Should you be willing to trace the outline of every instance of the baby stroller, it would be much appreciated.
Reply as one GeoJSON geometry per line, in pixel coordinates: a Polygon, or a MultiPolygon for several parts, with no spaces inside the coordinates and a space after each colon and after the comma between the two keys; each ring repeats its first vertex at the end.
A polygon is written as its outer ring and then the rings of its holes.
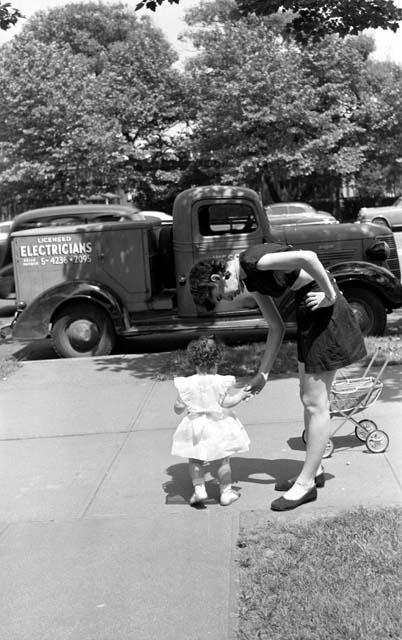
{"type": "MultiPolygon", "coordinates": [[[[381,393],[383,386],[381,377],[390,359],[390,352],[387,356],[384,363],[375,377],[369,375],[380,348],[377,348],[374,353],[362,377],[356,378],[348,378],[342,374],[342,379],[336,379],[331,387],[330,400],[330,417],[344,418],[331,435],[335,435],[347,421],[351,421],[355,427],[354,432],[358,440],[365,443],[368,450],[373,453],[380,453],[385,452],[389,444],[389,438],[385,431],[379,429],[374,421],[366,418],[357,421],[354,416],[376,402],[381,393]]],[[[331,456],[334,450],[334,443],[330,437],[327,444],[323,457],[327,458],[331,456]]],[[[302,438],[304,443],[306,443],[305,431],[303,431],[302,438]]]]}

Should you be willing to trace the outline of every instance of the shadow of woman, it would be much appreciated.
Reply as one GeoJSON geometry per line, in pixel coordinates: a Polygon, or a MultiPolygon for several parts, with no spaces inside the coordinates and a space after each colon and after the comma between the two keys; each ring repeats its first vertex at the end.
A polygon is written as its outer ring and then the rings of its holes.
{"type": "MultiPolygon", "coordinates": [[[[338,436],[334,435],[330,436],[334,446],[334,451],[339,450],[351,449],[364,446],[364,444],[362,441],[358,440],[354,433],[351,433],[343,435],[338,436]]],[[[290,437],[287,441],[289,448],[296,451],[305,451],[306,446],[301,438],[295,437],[290,437]]]]}
{"type": "MultiPolygon", "coordinates": [[[[298,475],[303,462],[285,458],[272,460],[261,458],[232,457],[231,462],[233,485],[236,489],[237,483],[273,484],[298,475]]],[[[167,468],[166,472],[171,478],[162,485],[166,496],[166,504],[183,504],[188,502],[193,492],[193,488],[190,478],[187,463],[178,463],[167,468]]],[[[219,485],[212,465],[205,464],[205,483],[209,501],[219,501],[219,485]]]]}

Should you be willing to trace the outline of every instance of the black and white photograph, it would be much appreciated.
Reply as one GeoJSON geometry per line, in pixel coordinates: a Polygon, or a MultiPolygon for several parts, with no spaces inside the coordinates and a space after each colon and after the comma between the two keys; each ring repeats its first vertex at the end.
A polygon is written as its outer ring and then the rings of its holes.
{"type": "Polygon", "coordinates": [[[1,637],[9,640],[402,640],[402,0],[0,0],[0,603],[1,637]]]}

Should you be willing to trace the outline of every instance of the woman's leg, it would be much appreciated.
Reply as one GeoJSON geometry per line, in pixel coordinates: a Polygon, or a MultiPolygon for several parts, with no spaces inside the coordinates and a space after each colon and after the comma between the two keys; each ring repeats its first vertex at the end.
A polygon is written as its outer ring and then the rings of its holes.
{"type": "Polygon", "coordinates": [[[310,488],[314,486],[316,473],[320,470],[322,457],[330,435],[329,393],[337,371],[326,371],[318,373],[305,373],[304,364],[299,363],[300,389],[300,395],[304,408],[304,423],[307,441],[305,462],[295,484],[284,496],[287,500],[297,500],[310,488]]]}
{"type": "Polygon", "coordinates": [[[189,471],[193,486],[194,486],[194,492],[190,499],[190,504],[194,504],[201,501],[206,499],[207,495],[204,482],[203,461],[195,459],[189,459],[189,471]]]}
{"type": "Polygon", "coordinates": [[[222,506],[228,506],[240,497],[239,494],[232,489],[232,476],[231,472],[230,459],[227,457],[217,461],[217,476],[219,481],[221,497],[220,501],[222,506]]]}

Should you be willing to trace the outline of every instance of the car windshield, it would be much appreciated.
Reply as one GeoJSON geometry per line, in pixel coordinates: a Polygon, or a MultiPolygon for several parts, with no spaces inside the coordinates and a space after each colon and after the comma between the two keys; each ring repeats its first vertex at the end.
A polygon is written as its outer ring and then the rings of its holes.
{"type": "Polygon", "coordinates": [[[394,202],[393,206],[400,207],[398,206],[402,206],[402,196],[401,196],[394,202]]]}
{"type": "Polygon", "coordinates": [[[316,214],[317,212],[310,205],[304,204],[290,204],[289,207],[289,213],[303,213],[316,214]]]}

